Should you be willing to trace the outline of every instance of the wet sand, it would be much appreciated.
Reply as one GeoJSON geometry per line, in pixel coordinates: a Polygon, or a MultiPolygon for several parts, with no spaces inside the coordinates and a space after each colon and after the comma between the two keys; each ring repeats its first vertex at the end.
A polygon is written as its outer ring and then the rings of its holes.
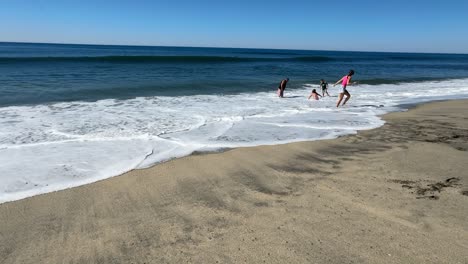
{"type": "Polygon", "coordinates": [[[8,203],[0,204],[0,263],[468,263],[468,100],[424,104],[406,112],[389,114],[384,117],[387,123],[379,128],[332,140],[235,149],[222,153],[194,155],[164,163],[145,170],[135,170],[118,177],[79,187],[8,203]]]}

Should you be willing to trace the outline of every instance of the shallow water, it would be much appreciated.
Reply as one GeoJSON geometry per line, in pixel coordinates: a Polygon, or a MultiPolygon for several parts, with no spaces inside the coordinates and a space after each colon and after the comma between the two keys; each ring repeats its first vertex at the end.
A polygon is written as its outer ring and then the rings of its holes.
{"type": "MultiPolygon", "coordinates": [[[[162,55],[142,50],[138,55],[145,58],[111,57],[110,63],[102,56],[124,56],[114,49],[84,53],[61,44],[55,54],[61,58],[49,58],[52,47],[45,45],[46,52],[33,45],[29,46],[31,54],[15,53],[0,46],[0,105],[0,176],[0,202],[15,200],[42,193],[76,186],[117,175],[135,168],[141,168],[173,158],[185,156],[195,151],[213,151],[225,148],[283,143],[307,140],[327,139],[383,125],[379,115],[392,111],[402,110],[400,105],[444,99],[468,98],[468,78],[438,79],[440,74],[432,74],[428,68],[439,67],[450,77],[459,77],[460,72],[449,70],[448,65],[457,64],[467,65],[462,54],[458,60],[455,55],[437,55],[369,53],[364,54],[323,52],[306,52],[309,57],[313,55],[330,58],[329,60],[319,59],[302,62],[297,56],[304,57],[303,51],[280,51],[224,49],[186,49],[169,48],[169,56],[193,56],[186,64],[184,60],[167,62],[167,58],[153,58],[162,55]],[[357,72],[355,79],[360,81],[359,85],[349,87],[352,97],[347,106],[342,108],[335,107],[339,87],[330,87],[329,92],[335,97],[326,97],[318,101],[307,101],[311,88],[318,88],[314,68],[318,68],[338,78],[351,65],[357,72]],[[280,69],[289,69],[299,76],[289,75],[291,81],[282,100],[276,96],[276,83],[269,84],[272,79],[279,80],[285,75],[266,69],[278,64],[280,69]],[[401,82],[391,79],[377,81],[379,74],[373,75],[375,69],[392,71],[396,61],[408,61],[406,66],[392,73],[392,77],[399,78],[405,74],[413,77],[401,82]],[[168,83],[163,92],[138,85],[142,79],[157,85],[168,83]],[[212,58],[227,57],[224,53],[242,55],[243,60],[220,61],[212,58]],[[314,78],[307,79],[306,72],[313,72],[314,78]],[[201,59],[193,57],[197,52],[206,57],[201,59]],[[420,76],[426,76],[426,81],[417,81],[420,76]],[[6,60],[6,54],[16,59],[6,60]],[[183,71],[189,67],[194,72],[183,71]]],[[[126,52],[136,56],[130,47],[126,52]]]]}

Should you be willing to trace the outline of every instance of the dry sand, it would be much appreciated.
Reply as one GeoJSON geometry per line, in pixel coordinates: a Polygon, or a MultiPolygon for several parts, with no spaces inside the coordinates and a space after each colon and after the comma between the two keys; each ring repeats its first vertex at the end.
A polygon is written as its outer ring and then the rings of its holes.
{"type": "Polygon", "coordinates": [[[92,184],[0,205],[0,263],[468,263],[468,101],[451,101],[426,104],[404,113],[393,113],[385,116],[387,122],[383,127],[332,140],[235,149],[223,153],[195,155],[161,164],[149,169],[132,171],[124,175],[92,184]]]}

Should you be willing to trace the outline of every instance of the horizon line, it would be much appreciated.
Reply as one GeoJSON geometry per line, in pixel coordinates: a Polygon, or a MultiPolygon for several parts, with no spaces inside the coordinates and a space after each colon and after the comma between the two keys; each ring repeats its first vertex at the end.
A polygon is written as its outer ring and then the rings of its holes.
{"type": "Polygon", "coordinates": [[[161,45],[148,45],[126,44],[107,44],[85,43],[74,43],[52,42],[44,42],[10,41],[4,41],[0,40],[0,43],[19,44],[35,44],[58,45],[74,45],[97,46],[110,46],[133,47],[164,47],[187,48],[205,48],[228,49],[246,49],[269,50],[282,50],[305,51],[318,51],[341,52],[351,52],[374,53],[402,53],[425,54],[434,54],[457,55],[468,55],[468,53],[461,53],[439,52],[424,52],[402,51],[374,51],[352,50],[329,50],[307,49],[281,48],[263,48],[241,47],[231,47],[209,46],[193,46],[175,45],[171,46],[161,45]]]}

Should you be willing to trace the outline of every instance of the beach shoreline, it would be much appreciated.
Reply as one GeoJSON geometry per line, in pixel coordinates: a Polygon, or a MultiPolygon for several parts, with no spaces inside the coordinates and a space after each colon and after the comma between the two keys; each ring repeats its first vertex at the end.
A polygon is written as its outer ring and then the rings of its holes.
{"type": "Polygon", "coordinates": [[[245,262],[294,263],[316,262],[321,263],[466,263],[468,227],[468,177],[464,165],[468,157],[468,99],[415,104],[407,111],[390,113],[383,116],[385,124],[380,127],[333,139],[231,149],[213,153],[197,153],[82,186],[0,204],[0,263],[80,263],[136,262],[141,263],[204,263],[208,262],[231,263],[245,262]]]}

